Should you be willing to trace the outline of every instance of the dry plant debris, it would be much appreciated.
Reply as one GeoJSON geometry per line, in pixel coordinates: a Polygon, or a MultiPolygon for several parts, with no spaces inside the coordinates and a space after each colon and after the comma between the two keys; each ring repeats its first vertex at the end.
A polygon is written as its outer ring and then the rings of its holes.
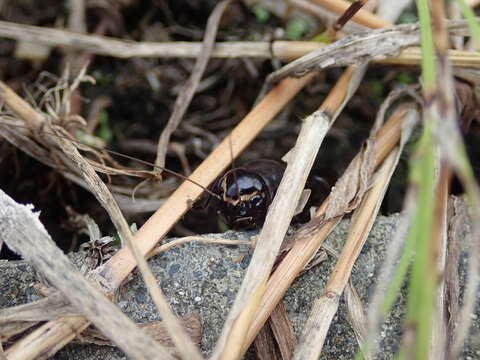
{"type": "MultiPolygon", "coordinates": [[[[92,342],[115,343],[132,358],[172,357],[172,350],[178,356],[190,359],[203,358],[198,348],[199,326],[181,324],[172,312],[145,259],[178,244],[199,239],[191,236],[156,247],[174,226],[189,232],[177,224],[199,196],[258,135],[280,113],[287,114],[289,103],[304,87],[312,92],[326,77],[324,69],[348,65],[331,90],[324,88],[325,101],[302,121],[295,145],[291,141],[287,168],[258,239],[252,260],[211,359],[240,358],[257,335],[256,347],[263,358],[318,358],[343,291],[346,295],[359,345],[378,330],[381,315],[372,310],[367,318],[348,279],[379,209],[421,106],[439,117],[448,119],[436,135],[447,156],[448,164],[439,164],[437,225],[443,240],[437,244],[438,256],[432,260],[451,270],[459,260],[458,251],[447,230],[454,236],[454,219],[448,217],[447,204],[451,168],[458,169],[462,166],[452,154],[462,141],[455,125],[455,104],[462,117],[462,128],[465,132],[477,115],[478,96],[474,89],[480,82],[477,70],[480,63],[479,52],[449,49],[446,39],[449,34],[461,38],[470,35],[465,21],[443,22],[441,7],[435,8],[440,36],[436,44],[445,79],[435,96],[415,104],[398,97],[386,101],[366,142],[311,219],[283,243],[296,207],[322,143],[334,133],[337,120],[347,105],[356,102],[355,92],[362,86],[368,63],[376,61],[391,64],[416,64],[420,61],[418,24],[392,26],[388,21],[361,8],[365,1],[355,1],[351,8],[344,0],[315,0],[316,5],[340,16],[326,39],[340,38],[329,45],[311,42],[275,41],[252,44],[245,42],[223,42],[233,36],[222,32],[222,22],[242,23],[232,15],[239,7],[229,0],[221,1],[211,13],[205,32],[183,27],[166,1],[161,7],[168,27],[156,32],[164,43],[146,41],[144,37],[157,9],[153,6],[138,25],[141,29],[132,31],[122,12],[138,5],[133,1],[116,4],[93,2],[71,7],[69,23],[75,33],[57,29],[0,21],[0,36],[25,42],[36,41],[45,46],[62,46],[66,59],[73,59],[71,49],[81,50],[80,60],[89,60],[92,64],[64,72],[52,87],[38,87],[44,92],[41,97],[33,95],[35,105],[21,98],[17,79],[0,83],[0,137],[72,181],[88,189],[107,212],[122,242],[122,248],[106,262],[84,277],[74,270],[35,216],[0,192],[4,206],[0,208],[0,241],[26,258],[59,290],[31,306],[2,310],[2,341],[8,340],[41,321],[45,323],[4,351],[0,347],[0,358],[32,358],[42,353],[52,355],[92,323],[103,333],[85,334],[92,342]],[[164,167],[169,152],[175,152],[183,169],[190,170],[192,160],[198,165],[189,178],[169,194],[150,199],[150,193],[159,191],[157,171],[130,168],[114,161],[108,152],[80,143],[73,134],[79,129],[102,146],[93,132],[105,125],[101,117],[116,103],[109,96],[92,108],[88,125],[81,99],[87,96],[83,82],[93,80],[86,72],[94,67],[97,55],[134,59],[130,65],[145,70],[145,81],[157,96],[165,81],[185,85],[158,96],[171,114],[157,144],[152,139],[146,146],[155,156],[157,165],[164,167]],[[340,219],[353,211],[351,229],[323,296],[317,300],[297,346],[280,300],[293,280],[301,273],[340,219]],[[156,330],[147,337],[109,301],[135,266],[139,268],[164,320],[160,330],[156,323],[144,326],[156,330]],[[258,79],[258,65],[253,57],[270,58],[274,66],[278,59],[298,59],[271,73],[265,82],[272,88],[252,107],[241,100],[242,90],[235,89],[239,78],[231,65],[219,66],[214,57],[243,58],[238,62],[258,79]],[[144,204],[149,200],[163,204],[133,235],[123,210],[134,208],[126,199],[138,191],[144,204]],[[196,62],[163,63],[160,68],[142,57],[173,57],[197,57],[196,62]],[[338,31],[350,19],[372,30],[344,35],[338,31]],[[89,11],[96,12],[99,19],[93,34],[86,34],[89,11]],[[126,37],[141,40],[137,42],[101,37],[108,32],[130,32],[126,37]],[[202,123],[202,107],[212,103],[225,107],[204,115],[211,120],[202,123]],[[203,37],[203,44],[167,40],[178,33],[196,40],[203,37]],[[453,73],[461,74],[467,85],[458,83],[458,100],[453,97],[453,73]],[[141,186],[128,180],[114,184],[116,179],[133,176],[148,180],[141,186]],[[172,139],[173,135],[184,132],[191,147],[172,139]],[[232,131],[230,117],[238,111],[241,120],[232,131]],[[199,97],[202,101],[196,118],[190,111],[199,97]],[[217,85],[227,83],[222,96],[217,96],[217,85]],[[208,156],[199,139],[208,139],[208,156]],[[23,321],[9,322],[15,314],[24,316],[23,321]],[[39,316],[38,306],[52,311],[39,316]],[[454,135],[455,142],[441,140],[454,135]],[[166,332],[173,341],[165,344],[166,332]],[[270,316],[269,327],[261,329],[270,316]]],[[[459,290],[455,287],[456,277],[452,275],[442,280],[437,306],[443,308],[447,301],[451,304],[450,313],[438,318],[434,329],[442,334],[448,332],[455,341],[450,350],[451,356],[459,355],[470,323],[466,315],[473,309],[476,277],[472,275],[467,292],[466,303],[462,310],[455,303],[459,290]],[[458,317],[461,321],[457,329],[450,322],[458,317]]],[[[446,339],[439,336],[435,348],[440,354],[446,339]]],[[[136,81],[126,71],[121,86],[136,81]]],[[[374,113],[366,102],[362,108],[371,120],[374,113]]],[[[290,1],[295,7],[315,9],[299,1],[290,1]]],[[[400,249],[401,236],[391,243],[393,249],[400,249]]],[[[241,242],[215,240],[210,242],[234,245],[241,242]]],[[[290,8],[285,5],[284,20],[289,20],[290,8]]],[[[312,105],[319,97],[317,93],[307,99],[312,105]]],[[[375,350],[363,347],[370,359],[375,350]]],[[[47,61],[48,51],[38,61],[47,61]]],[[[470,189],[478,192],[476,183],[470,189]]]]}

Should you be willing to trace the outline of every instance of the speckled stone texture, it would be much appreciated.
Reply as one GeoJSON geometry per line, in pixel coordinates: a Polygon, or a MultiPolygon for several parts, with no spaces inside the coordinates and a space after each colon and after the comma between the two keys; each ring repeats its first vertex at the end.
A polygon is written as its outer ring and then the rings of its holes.
{"type": "MultiPolygon", "coordinates": [[[[202,349],[206,355],[210,353],[220,332],[225,318],[241,283],[244,272],[250,260],[252,251],[249,246],[230,246],[195,243],[190,243],[173,248],[149,261],[151,267],[176,313],[182,315],[192,312],[198,312],[201,316],[203,328],[202,349]]],[[[400,217],[396,216],[379,217],[355,265],[352,276],[353,283],[364,304],[373,292],[380,265],[385,253],[386,244],[392,237],[400,217]]],[[[313,300],[321,294],[336,260],[329,256],[328,260],[311,269],[298,278],[283,299],[296,333],[300,332],[307,318],[313,300]]],[[[6,307],[38,299],[32,285],[38,280],[29,265],[22,262],[0,262],[0,307],[6,307]]],[[[342,297],[340,303],[339,312],[335,316],[326,341],[321,359],[352,359],[357,348],[357,344],[347,316],[346,306],[342,297]]],[[[118,304],[126,314],[137,322],[142,322],[160,319],[155,308],[138,273],[134,272],[120,292],[118,304]]],[[[125,359],[124,354],[112,347],[104,347],[93,345],[77,345],[71,344],[56,354],[55,359],[125,359]]],[[[381,332],[382,342],[381,359],[392,359],[397,346],[400,329],[399,320],[404,309],[405,297],[403,293],[381,332]]],[[[480,337],[479,322],[476,317],[480,313],[477,308],[472,335],[463,355],[465,359],[480,359],[480,337]]],[[[349,221],[342,221],[327,239],[328,243],[335,248],[340,249],[344,241],[349,221]]],[[[237,233],[229,231],[223,234],[205,235],[211,237],[218,237],[234,239],[248,239],[252,233],[237,233]]],[[[465,270],[463,261],[460,272],[463,280],[465,270]]],[[[78,255],[71,256],[78,261],[78,255]]]]}

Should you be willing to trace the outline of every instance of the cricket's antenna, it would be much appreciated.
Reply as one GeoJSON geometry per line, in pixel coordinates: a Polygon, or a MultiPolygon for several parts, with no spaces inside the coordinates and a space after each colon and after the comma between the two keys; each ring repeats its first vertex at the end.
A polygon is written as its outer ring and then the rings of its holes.
{"type": "MultiPolygon", "coordinates": [[[[223,200],[220,196],[194,180],[190,179],[190,178],[172,170],[159,166],[147,161],[128,155],[112,150],[106,149],[93,145],[83,143],[75,139],[69,138],[71,137],[64,136],[42,129],[40,132],[50,135],[59,137],[81,145],[89,147],[98,151],[104,151],[110,154],[123,158],[138,162],[139,163],[159,169],[174,176],[183,180],[188,181],[194,184],[202,189],[210,195],[220,200],[223,200]]],[[[16,124],[13,124],[9,122],[2,122],[0,119],[0,125],[3,125],[31,130],[28,126],[16,124]]]]}

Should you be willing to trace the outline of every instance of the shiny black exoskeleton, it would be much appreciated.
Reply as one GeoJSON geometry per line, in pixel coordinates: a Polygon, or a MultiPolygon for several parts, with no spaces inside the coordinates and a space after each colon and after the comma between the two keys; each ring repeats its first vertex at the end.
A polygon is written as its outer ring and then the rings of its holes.
{"type": "Polygon", "coordinates": [[[213,204],[216,208],[218,213],[225,221],[228,227],[238,230],[245,230],[257,228],[263,225],[267,211],[274,197],[285,169],[285,165],[279,162],[272,160],[262,159],[264,160],[255,160],[247,163],[241,167],[235,168],[228,171],[213,183],[211,190],[218,195],[221,199],[210,198],[213,204]]]}

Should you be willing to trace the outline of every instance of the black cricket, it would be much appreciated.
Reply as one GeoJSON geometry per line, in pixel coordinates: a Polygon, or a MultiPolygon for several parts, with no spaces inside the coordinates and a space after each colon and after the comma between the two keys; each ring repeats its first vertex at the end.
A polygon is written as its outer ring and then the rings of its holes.
{"type": "Polygon", "coordinates": [[[231,169],[213,183],[209,189],[219,197],[210,196],[208,201],[210,204],[225,221],[227,226],[232,229],[239,230],[248,230],[260,227],[263,225],[268,209],[274,197],[286,167],[285,164],[272,160],[266,159],[252,160],[240,167],[231,169]]]}

